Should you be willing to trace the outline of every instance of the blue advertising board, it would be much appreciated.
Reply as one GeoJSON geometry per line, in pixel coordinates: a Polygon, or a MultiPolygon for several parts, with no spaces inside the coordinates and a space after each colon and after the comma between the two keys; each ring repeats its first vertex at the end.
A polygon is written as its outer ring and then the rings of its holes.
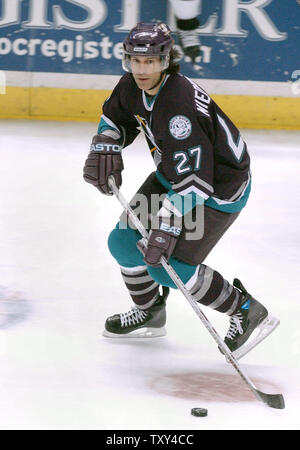
{"type": "MultiPolygon", "coordinates": [[[[38,72],[121,75],[122,41],[130,29],[139,21],[148,21],[159,20],[167,22],[171,26],[176,40],[174,15],[168,0],[0,0],[0,70],[38,72]]],[[[292,75],[299,67],[300,21],[300,2],[296,0],[202,0],[201,7],[199,34],[202,46],[202,56],[195,66],[182,58],[181,69],[186,75],[196,78],[282,82],[291,80],[292,75]]]]}

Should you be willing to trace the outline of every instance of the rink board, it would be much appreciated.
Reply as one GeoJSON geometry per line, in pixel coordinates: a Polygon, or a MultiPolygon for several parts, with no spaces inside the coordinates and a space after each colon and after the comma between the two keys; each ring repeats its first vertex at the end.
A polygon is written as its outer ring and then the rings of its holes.
{"type": "MultiPolygon", "coordinates": [[[[103,100],[108,96],[122,74],[122,43],[129,30],[139,21],[161,20],[167,22],[177,45],[174,9],[168,0],[95,0],[91,1],[81,0],[1,0],[0,8],[0,118],[17,118],[98,121],[103,100]]],[[[180,60],[181,72],[196,81],[211,95],[239,126],[296,129],[300,127],[300,70],[298,48],[295,42],[299,42],[300,2],[280,2],[276,0],[228,1],[212,0],[208,2],[200,2],[200,25],[197,31],[201,42],[201,56],[195,67],[186,57],[180,60]]]]}
{"type": "MultiPolygon", "coordinates": [[[[36,87],[32,88],[20,87],[6,87],[6,95],[0,95],[0,118],[22,118],[48,120],[88,121],[98,122],[101,112],[101,106],[106,98],[111,94],[110,90],[75,89],[36,87]]],[[[278,129],[300,129],[300,97],[289,97],[233,95],[212,94],[211,96],[239,127],[278,129]]]]}

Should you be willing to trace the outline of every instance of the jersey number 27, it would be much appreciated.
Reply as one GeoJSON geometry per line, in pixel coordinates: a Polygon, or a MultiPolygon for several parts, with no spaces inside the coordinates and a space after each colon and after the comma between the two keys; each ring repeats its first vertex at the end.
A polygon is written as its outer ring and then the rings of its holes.
{"type": "Polygon", "coordinates": [[[179,160],[175,168],[177,175],[181,175],[185,173],[197,171],[200,169],[201,159],[201,145],[196,147],[190,148],[187,152],[183,151],[178,151],[174,153],[173,158],[175,160],[179,160]]]}

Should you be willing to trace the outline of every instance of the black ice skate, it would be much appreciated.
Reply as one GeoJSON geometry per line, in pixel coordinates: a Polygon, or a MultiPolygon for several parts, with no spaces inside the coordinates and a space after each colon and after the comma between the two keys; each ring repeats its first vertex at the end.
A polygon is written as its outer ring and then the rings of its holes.
{"type": "Polygon", "coordinates": [[[269,315],[267,309],[250,295],[238,279],[234,279],[233,285],[241,291],[245,299],[237,313],[230,317],[230,327],[224,340],[236,359],[240,359],[270,334],[279,324],[279,320],[269,315]],[[258,335],[253,338],[252,334],[255,330],[259,331],[258,335]]]}
{"type": "Polygon", "coordinates": [[[165,327],[166,319],[166,300],[169,294],[169,288],[163,286],[163,293],[148,310],[142,310],[136,307],[134,307],[129,311],[125,313],[117,314],[108,318],[106,321],[103,336],[113,338],[148,338],[166,336],[166,331],[165,327]]]}

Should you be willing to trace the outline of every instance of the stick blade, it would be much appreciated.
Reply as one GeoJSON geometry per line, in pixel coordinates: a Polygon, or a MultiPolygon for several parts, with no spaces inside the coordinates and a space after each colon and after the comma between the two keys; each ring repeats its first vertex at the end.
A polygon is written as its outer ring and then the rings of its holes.
{"type": "Polygon", "coordinates": [[[283,409],[285,408],[285,404],[284,397],[281,395],[283,394],[267,394],[262,392],[258,390],[256,390],[257,393],[263,402],[269,406],[276,409],[283,409]]]}

